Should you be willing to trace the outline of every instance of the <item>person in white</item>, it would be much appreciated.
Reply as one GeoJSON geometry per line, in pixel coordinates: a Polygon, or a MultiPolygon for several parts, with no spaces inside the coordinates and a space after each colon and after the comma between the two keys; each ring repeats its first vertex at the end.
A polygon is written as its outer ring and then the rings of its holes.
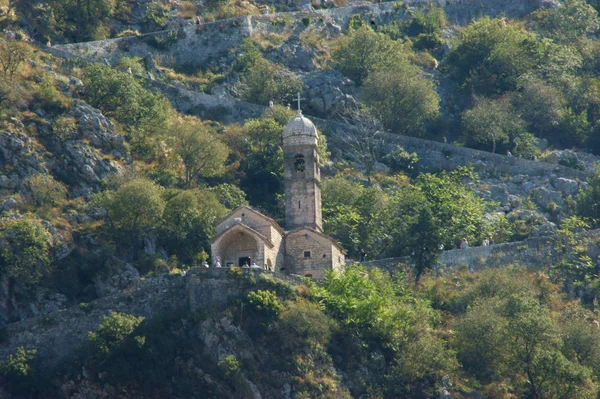
{"type": "Polygon", "coordinates": [[[467,242],[466,238],[463,238],[460,243],[460,249],[468,249],[468,240],[467,242]]]}
{"type": "Polygon", "coordinates": [[[484,247],[489,245],[489,240],[488,242],[487,238],[484,238],[482,242],[482,246],[484,246],[484,247]]]}

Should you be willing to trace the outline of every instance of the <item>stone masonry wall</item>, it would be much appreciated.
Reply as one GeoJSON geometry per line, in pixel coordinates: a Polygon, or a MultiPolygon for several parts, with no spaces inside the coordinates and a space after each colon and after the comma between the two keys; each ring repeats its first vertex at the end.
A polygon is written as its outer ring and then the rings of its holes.
{"type": "Polygon", "coordinates": [[[287,266],[291,273],[303,276],[309,274],[316,278],[322,278],[324,270],[331,269],[334,264],[332,257],[334,256],[332,249],[334,246],[329,239],[308,230],[302,230],[288,235],[286,239],[286,252],[287,266]],[[311,251],[311,258],[304,258],[304,251],[311,251]]]}
{"type": "Polygon", "coordinates": [[[284,250],[283,237],[280,233],[275,227],[271,226],[271,239],[274,246],[273,248],[265,247],[265,252],[264,265],[259,264],[261,267],[268,264],[270,265],[272,271],[279,272],[279,268],[284,264],[284,250]]]}
{"type": "MultiPolygon", "coordinates": [[[[524,241],[500,244],[484,247],[474,247],[464,250],[459,249],[441,252],[434,272],[441,274],[448,271],[464,267],[471,271],[475,271],[492,267],[500,267],[512,264],[526,266],[534,269],[550,265],[556,258],[554,251],[554,238],[550,236],[530,239],[524,241]]],[[[399,263],[410,263],[410,258],[390,258],[365,262],[364,266],[376,266],[391,272],[399,263]]],[[[589,237],[600,238],[600,230],[594,230],[587,233],[589,237]]]]}
{"type": "MultiPolygon", "coordinates": [[[[18,347],[38,350],[38,355],[44,365],[53,366],[75,354],[87,341],[88,331],[94,331],[110,312],[122,312],[150,318],[181,312],[191,312],[222,308],[232,300],[245,295],[250,288],[242,278],[231,278],[227,268],[215,269],[196,268],[191,270],[185,277],[177,276],[168,276],[147,280],[139,281],[137,286],[118,295],[102,298],[92,302],[83,307],[77,306],[42,317],[33,318],[6,325],[7,340],[0,342],[0,362],[4,362],[9,355],[15,353],[18,347]]],[[[258,277],[263,273],[259,270],[242,269],[243,274],[252,274],[258,277]]]]}
{"type": "MultiPolygon", "coordinates": [[[[394,1],[380,4],[369,3],[333,9],[247,16],[217,21],[195,26],[191,20],[189,26],[178,29],[150,33],[138,36],[57,46],[62,49],[99,60],[107,59],[114,64],[122,54],[126,54],[131,56],[144,57],[150,53],[161,58],[162,65],[173,65],[195,68],[202,67],[228,59],[230,49],[238,47],[243,39],[256,33],[275,32],[284,25],[291,24],[296,28],[303,27],[302,19],[318,24],[323,24],[345,29],[353,15],[359,14],[377,24],[388,23],[403,15],[403,9],[395,7],[394,1]]],[[[448,18],[452,23],[462,25],[483,15],[514,17],[520,17],[534,10],[544,3],[544,0],[438,0],[439,4],[444,7],[448,18]]],[[[430,0],[403,0],[405,4],[430,4],[430,0]]]]}
{"type": "Polygon", "coordinates": [[[138,281],[137,287],[115,296],[104,297],[90,303],[85,307],[75,307],[54,313],[48,316],[33,318],[7,325],[6,330],[8,339],[0,344],[0,362],[5,360],[8,355],[14,353],[18,347],[38,350],[38,355],[43,362],[49,364],[56,364],[71,355],[86,342],[88,331],[93,331],[102,321],[104,317],[115,311],[128,313],[149,318],[162,314],[178,311],[185,302],[180,300],[180,293],[185,291],[185,279],[175,276],[175,278],[157,279],[142,281],[138,281]]]}

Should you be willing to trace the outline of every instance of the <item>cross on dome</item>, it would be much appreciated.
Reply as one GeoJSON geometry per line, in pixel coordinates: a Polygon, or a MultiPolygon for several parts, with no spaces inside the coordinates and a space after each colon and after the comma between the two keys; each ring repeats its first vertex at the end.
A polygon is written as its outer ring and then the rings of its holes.
{"type": "Polygon", "coordinates": [[[301,115],[301,106],[300,104],[301,100],[300,96],[300,92],[298,92],[297,95],[297,103],[298,101],[297,111],[298,115],[301,115]]]}

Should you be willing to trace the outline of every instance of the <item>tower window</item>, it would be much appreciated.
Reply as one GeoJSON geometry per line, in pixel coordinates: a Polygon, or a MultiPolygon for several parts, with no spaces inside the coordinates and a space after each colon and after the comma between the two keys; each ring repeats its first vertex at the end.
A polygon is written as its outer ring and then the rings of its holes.
{"type": "Polygon", "coordinates": [[[299,154],[295,156],[295,160],[294,165],[296,172],[304,172],[305,170],[305,161],[304,156],[299,154]]]}
{"type": "Polygon", "coordinates": [[[309,251],[304,251],[304,258],[310,258],[311,256],[311,252],[309,251]]]}
{"type": "Polygon", "coordinates": [[[301,209],[301,203],[302,202],[298,201],[298,209],[301,209]]]}

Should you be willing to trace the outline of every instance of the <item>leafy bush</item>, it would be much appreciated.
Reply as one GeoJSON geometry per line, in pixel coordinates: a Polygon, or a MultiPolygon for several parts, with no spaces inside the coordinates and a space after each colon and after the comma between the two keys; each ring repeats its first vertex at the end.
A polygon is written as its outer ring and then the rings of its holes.
{"type": "Polygon", "coordinates": [[[17,286],[26,289],[35,289],[42,275],[47,269],[51,262],[52,237],[39,220],[28,217],[21,218],[0,218],[0,276],[6,276],[12,279],[17,286]]]}
{"type": "Polygon", "coordinates": [[[405,62],[395,65],[391,70],[379,69],[368,76],[363,84],[364,100],[372,114],[382,122],[386,129],[399,134],[420,135],[425,124],[436,119],[439,113],[439,98],[432,81],[422,76],[421,70],[405,62]]]}
{"type": "Polygon", "coordinates": [[[237,381],[240,377],[241,368],[241,364],[235,355],[227,355],[220,361],[219,361],[218,365],[223,372],[226,378],[232,381],[237,381]]]}
{"type": "Polygon", "coordinates": [[[392,172],[398,173],[396,172],[412,173],[419,159],[416,153],[410,153],[405,150],[401,147],[397,147],[385,157],[385,161],[390,168],[392,172]]]}
{"type": "Polygon", "coordinates": [[[127,245],[139,245],[143,237],[160,228],[165,202],[161,195],[161,188],[153,183],[143,179],[135,179],[124,184],[115,191],[107,191],[101,194],[97,200],[106,208],[111,226],[111,231],[124,239],[120,244],[127,245]]]}
{"type": "Polygon", "coordinates": [[[377,33],[367,26],[361,26],[357,28],[351,28],[347,35],[341,36],[333,43],[333,50],[332,55],[334,62],[336,68],[345,75],[355,81],[358,85],[362,85],[368,75],[377,70],[395,70],[406,65],[408,59],[403,47],[399,42],[395,42],[389,37],[381,33],[377,33]]]}
{"type": "Polygon", "coordinates": [[[251,312],[264,319],[268,323],[276,318],[282,308],[275,293],[276,292],[259,290],[250,292],[246,297],[246,302],[251,312]]]}
{"type": "Polygon", "coordinates": [[[312,303],[305,300],[300,300],[299,302],[288,302],[279,316],[277,324],[279,335],[283,345],[283,351],[292,351],[301,350],[306,346],[311,347],[317,345],[322,347],[326,347],[338,327],[336,322],[322,311],[317,304],[312,303]]]}
{"type": "MultiPolygon", "coordinates": [[[[138,326],[144,321],[144,317],[138,317],[124,313],[113,312],[108,316],[104,316],[103,321],[94,332],[89,331],[88,336],[89,347],[93,357],[97,360],[102,360],[107,358],[117,350],[121,348],[132,335],[138,326]]],[[[143,345],[143,337],[135,337],[137,342],[143,345]]]]}
{"type": "Polygon", "coordinates": [[[132,76],[126,73],[118,72],[104,65],[95,64],[84,69],[84,76],[83,80],[86,86],[86,100],[93,106],[100,109],[105,115],[116,119],[119,123],[123,124],[128,137],[131,143],[134,153],[147,157],[157,155],[160,144],[159,135],[165,131],[167,116],[171,108],[169,103],[163,96],[154,94],[147,90],[132,76]]]}
{"type": "Polygon", "coordinates": [[[242,45],[242,55],[238,61],[238,66],[240,73],[242,98],[247,101],[266,105],[272,100],[277,103],[282,104],[287,104],[291,103],[298,92],[302,92],[302,84],[300,80],[296,75],[280,65],[275,64],[264,58],[253,43],[249,40],[245,40],[242,45]]]}
{"type": "Polygon", "coordinates": [[[3,386],[11,393],[15,395],[36,395],[45,396],[50,385],[46,376],[39,370],[37,349],[29,350],[22,347],[18,347],[17,352],[8,356],[5,363],[0,363],[0,375],[4,380],[3,386]]]}
{"type": "Polygon", "coordinates": [[[71,99],[67,97],[56,88],[50,78],[46,78],[39,86],[39,87],[35,94],[35,101],[39,107],[43,108],[44,110],[56,113],[62,113],[69,109],[71,105],[71,99]]]}
{"type": "Polygon", "coordinates": [[[57,181],[50,174],[37,174],[27,179],[26,183],[31,193],[33,201],[36,206],[45,207],[57,206],[61,204],[65,201],[68,191],[66,186],[62,183],[57,181]]]}

